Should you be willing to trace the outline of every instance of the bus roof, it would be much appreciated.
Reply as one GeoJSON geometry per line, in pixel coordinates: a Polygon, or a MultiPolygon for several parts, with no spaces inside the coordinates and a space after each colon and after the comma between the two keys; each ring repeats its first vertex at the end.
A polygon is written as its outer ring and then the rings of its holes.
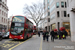
{"type": "MultiPolygon", "coordinates": [[[[27,18],[25,16],[19,15],[14,15],[17,16],[21,16],[27,18]]],[[[14,16],[13,15],[13,17],[14,17],[14,16]]]]}

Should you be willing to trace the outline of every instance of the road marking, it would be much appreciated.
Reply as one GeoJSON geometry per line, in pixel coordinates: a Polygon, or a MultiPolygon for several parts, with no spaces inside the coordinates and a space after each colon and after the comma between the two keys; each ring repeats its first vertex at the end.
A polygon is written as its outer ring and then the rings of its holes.
{"type": "Polygon", "coordinates": [[[11,50],[16,47],[28,40],[30,39],[30,38],[26,40],[25,41],[18,44],[9,49],[10,50],[11,50]]]}
{"type": "Polygon", "coordinates": [[[42,50],[42,41],[43,41],[41,36],[41,41],[39,50],[42,50]]]}
{"type": "Polygon", "coordinates": [[[15,44],[2,44],[1,46],[0,44],[1,47],[8,48],[14,45],[15,44]]]}
{"type": "Polygon", "coordinates": [[[14,45],[14,44],[9,45],[11,44],[7,44],[4,46],[2,47],[8,48],[14,45]]]}
{"type": "Polygon", "coordinates": [[[19,42],[17,41],[5,41],[5,43],[20,43],[20,40],[19,42]]]}
{"type": "Polygon", "coordinates": [[[17,43],[18,44],[22,42],[18,41],[10,41],[8,40],[3,43],[3,45],[0,41],[0,46],[6,48],[12,47],[13,46],[17,43]],[[12,44],[9,44],[10,43],[12,44]]]}

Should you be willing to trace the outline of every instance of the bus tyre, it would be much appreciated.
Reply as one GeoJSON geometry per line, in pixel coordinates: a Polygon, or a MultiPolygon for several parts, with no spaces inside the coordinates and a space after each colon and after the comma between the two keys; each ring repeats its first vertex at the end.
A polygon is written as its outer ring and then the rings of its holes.
{"type": "Polygon", "coordinates": [[[25,38],[28,39],[28,36],[25,38]]]}

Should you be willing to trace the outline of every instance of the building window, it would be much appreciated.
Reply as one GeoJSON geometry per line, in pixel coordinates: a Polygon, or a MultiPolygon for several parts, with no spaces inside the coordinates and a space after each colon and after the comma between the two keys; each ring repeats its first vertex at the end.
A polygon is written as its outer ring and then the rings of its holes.
{"type": "Polygon", "coordinates": [[[46,1],[49,3],[49,0],[46,1]]]}
{"type": "Polygon", "coordinates": [[[64,7],[64,2],[61,2],[61,7],[64,7]]]}
{"type": "Polygon", "coordinates": [[[8,17],[8,15],[5,16],[8,17]]]}
{"type": "Polygon", "coordinates": [[[49,5],[48,7],[48,11],[50,9],[49,5]]]}
{"type": "Polygon", "coordinates": [[[3,16],[3,12],[2,10],[2,14],[3,16]]]}
{"type": "Polygon", "coordinates": [[[4,15],[7,17],[7,14],[4,15]]]}
{"type": "Polygon", "coordinates": [[[50,16],[50,12],[48,12],[48,16],[50,16]]]}
{"type": "Polygon", "coordinates": [[[7,24],[7,20],[6,18],[6,22],[7,24]]]}
{"type": "Polygon", "coordinates": [[[4,15],[5,17],[5,13],[4,11],[4,15]]]}
{"type": "Polygon", "coordinates": [[[3,21],[3,16],[2,18],[2,23],[3,21]]]}
{"type": "Polygon", "coordinates": [[[65,1],[65,3],[65,9],[67,6],[65,1]]]}
{"type": "Polygon", "coordinates": [[[59,2],[56,3],[56,8],[59,8],[59,2]]]}
{"type": "Polygon", "coordinates": [[[66,11],[64,11],[64,17],[66,17],[66,11]]]}
{"type": "Polygon", "coordinates": [[[59,11],[57,11],[57,17],[59,17],[59,11]]]}
{"type": "Polygon", "coordinates": [[[3,15],[4,17],[4,13],[3,11],[3,15]]]}
{"type": "Polygon", "coordinates": [[[5,22],[5,17],[4,19],[4,24],[5,22]]]}
{"type": "Polygon", "coordinates": [[[67,30],[68,35],[70,35],[70,22],[63,22],[63,27],[65,27],[66,32],[67,30]]]}
{"type": "Polygon", "coordinates": [[[7,20],[6,18],[6,22],[7,24],[7,20]]]}
{"type": "Polygon", "coordinates": [[[69,13],[67,16],[70,17],[69,13]]]}
{"type": "Polygon", "coordinates": [[[48,18],[48,22],[50,22],[50,18],[48,18]]]}

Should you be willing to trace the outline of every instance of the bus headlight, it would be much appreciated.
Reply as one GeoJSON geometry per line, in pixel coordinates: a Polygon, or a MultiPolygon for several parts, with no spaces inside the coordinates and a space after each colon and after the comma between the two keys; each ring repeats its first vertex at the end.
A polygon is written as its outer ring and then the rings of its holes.
{"type": "Polygon", "coordinates": [[[12,38],[10,35],[9,38],[12,38]]]}
{"type": "Polygon", "coordinates": [[[23,37],[20,38],[23,39],[23,37]]]}

